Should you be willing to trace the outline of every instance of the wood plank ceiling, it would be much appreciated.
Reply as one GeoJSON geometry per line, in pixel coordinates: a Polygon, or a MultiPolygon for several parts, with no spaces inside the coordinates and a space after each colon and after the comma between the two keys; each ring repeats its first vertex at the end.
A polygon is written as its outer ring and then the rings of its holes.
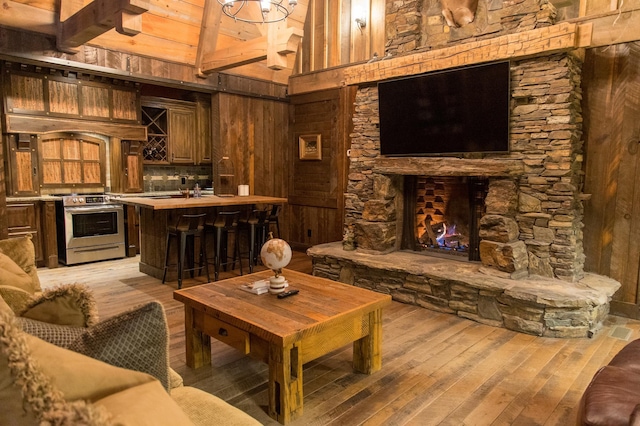
{"type": "MultiPolygon", "coordinates": [[[[204,74],[222,71],[228,73],[286,84],[295,66],[309,0],[299,0],[294,12],[284,21],[274,24],[253,24],[235,20],[222,14],[221,5],[216,0],[4,0],[0,17],[0,26],[39,33],[55,38],[59,51],[72,51],[83,44],[193,66],[196,73],[204,74]]],[[[244,8],[260,18],[256,2],[244,8]]]]}

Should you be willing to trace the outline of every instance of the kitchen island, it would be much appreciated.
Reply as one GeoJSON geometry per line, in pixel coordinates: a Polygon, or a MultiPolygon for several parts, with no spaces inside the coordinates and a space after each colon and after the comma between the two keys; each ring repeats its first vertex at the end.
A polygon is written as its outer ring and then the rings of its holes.
{"type": "MultiPolygon", "coordinates": [[[[186,198],[175,195],[161,195],[148,197],[124,197],[120,199],[123,204],[135,206],[139,213],[140,256],[139,271],[159,279],[163,277],[167,229],[168,225],[175,224],[180,215],[205,213],[213,215],[220,209],[249,209],[258,205],[285,204],[288,200],[285,198],[255,195],[222,197],[211,195],[204,195],[199,198],[186,198]]],[[[167,274],[167,281],[172,281],[178,278],[175,268],[170,268],[167,274]]],[[[177,251],[174,246],[170,254],[170,264],[176,264],[177,251]]],[[[208,256],[212,259],[214,254],[212,242],[207,242],[208,256]]],[[[212,269],[210,269],[211,277],[213,277],[212,269]]]]}

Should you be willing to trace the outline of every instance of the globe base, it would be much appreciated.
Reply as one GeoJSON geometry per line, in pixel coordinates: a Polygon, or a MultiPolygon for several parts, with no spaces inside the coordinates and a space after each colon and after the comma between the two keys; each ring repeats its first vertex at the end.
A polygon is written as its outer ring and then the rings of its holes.
{"type": "Polygon", "coordinates": [[[284,276],[276,276],[269,278],[270,283],[269,292],[272,294],[277,294],[282,293],[285,289],[287,285],[287,284],[286,280],[284,276]]]}

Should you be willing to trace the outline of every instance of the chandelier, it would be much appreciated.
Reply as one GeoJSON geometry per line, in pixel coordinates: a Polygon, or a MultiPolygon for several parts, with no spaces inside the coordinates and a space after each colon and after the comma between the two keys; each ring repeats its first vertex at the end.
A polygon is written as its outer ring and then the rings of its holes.
{"type": "Polygon", "coordinates": [[[250,23],[273,23],[285,20],[293,11],[298,2],[297,0],[287,0],[288,8],[284,0],[218,0],[218,3],[222,5],[222,12],[235,20],[250,23]],[[254,15],[248,14],[251,3],[259,8],[261,19],[253,19],[254,15]],[[247,9],[244,14],[240,13],[246,5],[247,9]],[[277,13],[270,15],[272,9],[277,13]]]}

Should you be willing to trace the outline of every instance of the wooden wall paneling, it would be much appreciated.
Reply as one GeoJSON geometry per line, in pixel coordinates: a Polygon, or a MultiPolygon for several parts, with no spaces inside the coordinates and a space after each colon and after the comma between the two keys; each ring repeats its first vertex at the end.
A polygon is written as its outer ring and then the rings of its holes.
{"type": "Polygon", "coordinates": [[[370,13],[371,27],[370,35],[371,39],[371,54],[376,53],[380,57],[385,57],[386,33],[386,27],[385,23],[386,11],[386,0],[371,0],[371,9],[370,13]]]}
{"type": "MultiPolygon", "coordinates": [[[[214,177],[217,173],[217,163],[222,156],[229,156],[234,164],[236,184],[249,184],[251,193],[286,197],[288,193],[288,156],[285,150],[288,145],[289,126],[288,103],[269,99],[263,99],[224,93],[213,94],[212,110],[213,116],[212,123],[214,156],[213,161],[214,177]]],[[[282,237],[286,239],[286,206],[280,218],[282,237]]]]}
{"type": "Polygon", "coordinates": [[[592,194],[586,206],[585,227],[584,240],[586,259],[584,269],[606,275],[610,275],[610,264],[613,239],[613,217],[615,206],[617,172],[620,160],[619,155],[618,139],[612,134],[613,128],[609,128],[613,106],[611,100],[612,81],[615,64],[613,55],[600,53],[600,49],[587,51],[583,77],[585,88],[584,100],[586,108],[585,121],[586,161],[585,192],[592,194]]]}
{"type": "Polygon", "coordinates": [[[640,133],[640,79],[637,71],[640,64],[640,47],[636,43],[611,46],[606,49],[592,49],[587,52],[583,77],[584,84],[586,160],[585,192],[592,194],[591,199],[586,203],[584,240],[586,260],[585,269],[609,276],[621,282],[622,287],[614,296],[611,305],[611,312],[636,318],[640,317],[640,196],[636,189],[640,183],[640,157],[638,153],[640,133]]]}
{"type": "Polygon", "coordinates": [[[351,4],[353,0],[342,0],[341,4],[340,15],[340,36],[338,42],[340,47],[341,65],[346,65],[350,62],[351,39],[351,27],[352,23],[351,16],[351,4]]]}
{"type": "Polygon", "coordinates": [[[325,17],[325,0],[315,0],[313,4],[314,9],[313,14],[313,32],[314,36],[312,40],[313,45],[312,52],[313,57],[312,60],[313,66],[312,70],[323,69],[327,66],[327,32],[325,17]]]}
{"type": "Polygon", "coordinates": [[[371,58],[371,28],[370,7],[369,0],[352,0],[351,7],[351,40],[350,63],[359,62],[367,60],[371,58]],[[362,19],[366,20],[366,25],[360,29],[355,22],[356,19],[362,19]]]}
{"type": "Polygon", "coordinates": [[[640,46],[635,43],[626,45],[620,47],[619,71],[617,81],[619,98],[614,112],[619,114],[619,122],[610,122],[609,125],[619,127],[621,158],[618,176],[618,190],[614,222],[614,236],[612,252],[612,276],[622,282],[622,288],[615,294],[614,299],[624,302],[634,304],[638,303],[639,289],[638,275],[640,264],[640,197],[637,190],[640,186],[640,156],[637,151],[640,140],[640,73],[640,46]]]}

